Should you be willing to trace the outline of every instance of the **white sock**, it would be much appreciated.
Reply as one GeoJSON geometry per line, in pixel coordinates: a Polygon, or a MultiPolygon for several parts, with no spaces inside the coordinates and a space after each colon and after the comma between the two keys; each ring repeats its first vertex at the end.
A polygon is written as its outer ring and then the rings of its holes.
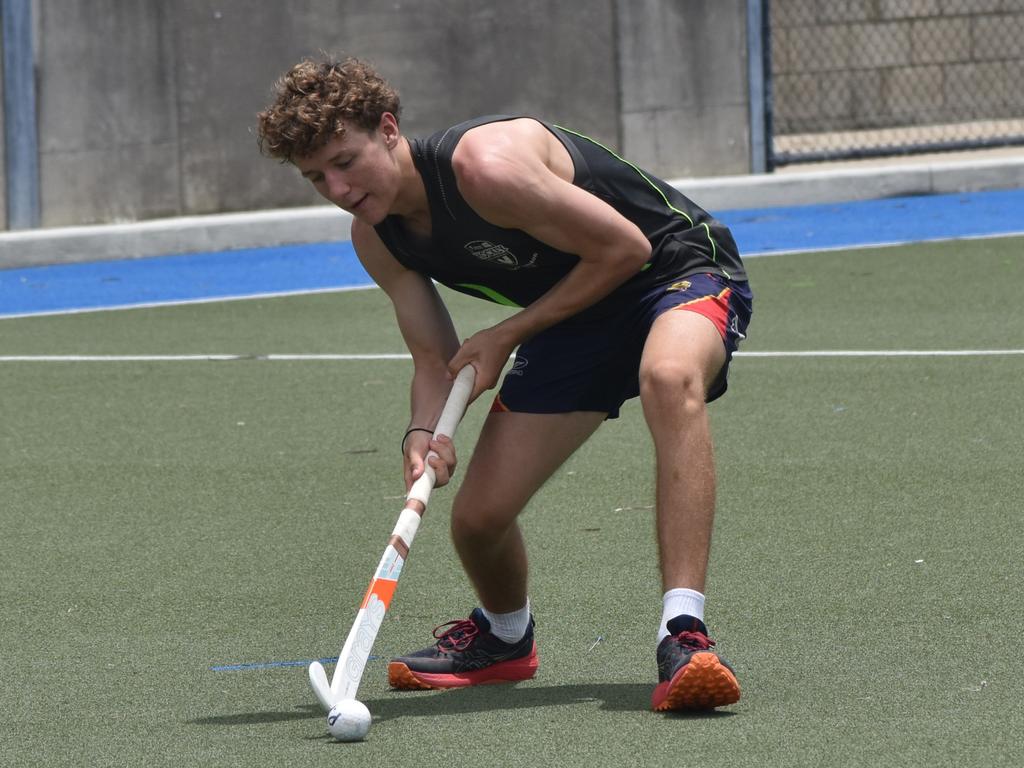
{"type": "Polygon", "coordinates": [[[527,597],[527,602],[521,609],[507,613],[492,613],[484,608],[480,609],[491,624],[490,632],[506,643],[515,643],[522,639],[526,633],[529,626],[530,616],[530,603],[527,597]]]}
{"type": "Polygon", "coordinates": [[[663,596],[663,612],[658,637],[658,643],[670,634],[666,622],[680,615],[689,615],[703,621],[704,613],[705,595],[694,590],[683,588],[668,590],[663,596]]]}

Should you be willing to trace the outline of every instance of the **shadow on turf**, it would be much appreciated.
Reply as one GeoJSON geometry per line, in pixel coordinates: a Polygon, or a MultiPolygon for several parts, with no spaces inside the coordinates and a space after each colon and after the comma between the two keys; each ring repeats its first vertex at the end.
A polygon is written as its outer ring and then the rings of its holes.
{"type": "MultiPolygon", "coordinates": [[[[650,709],[651,684],[588,684],[540,687],[526,687],[510,690],[509,686],[483,686],[454,691],[412,692],[382,699],[363,699],[377,723],[384,721],[408,717],[460,715],[490,710],[508,710],[600,704],[599,710],[616,712],[645,711],[650,709]]],[[[292,711],[272,711],[219,715],[191,720],[188,724],[219,726],[245,726],[324,717],[322,710],[316,704],[300,705],[292,711]]],[[[665,713],[665,717],[677,719],[709,719],[731,717],[734,713],[726,711],[665,713]]]]}

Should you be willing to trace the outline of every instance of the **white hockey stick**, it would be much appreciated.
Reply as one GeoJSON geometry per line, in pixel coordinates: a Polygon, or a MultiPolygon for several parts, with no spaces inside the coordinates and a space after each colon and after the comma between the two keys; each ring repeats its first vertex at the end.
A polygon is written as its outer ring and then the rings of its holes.
{"type": "MultiPolygon", "coordinates": [[[[366,664],[383,619],[393,597],[400,574],[436,481],[434,470],[428,463],[423,474],[412,486],[405,504],[339,656],[330,684],[320,661],[313,661],[308,668],[310,682],[320,704],[327,712],[340,700],[355,698],[366,664]]],[[[467,364],[458,374],[433,433],[453,437],[466,409],[475,379],[475,369],[467,364]]],[[[437,456],[433,451],[427,456],[437,456]]]]}

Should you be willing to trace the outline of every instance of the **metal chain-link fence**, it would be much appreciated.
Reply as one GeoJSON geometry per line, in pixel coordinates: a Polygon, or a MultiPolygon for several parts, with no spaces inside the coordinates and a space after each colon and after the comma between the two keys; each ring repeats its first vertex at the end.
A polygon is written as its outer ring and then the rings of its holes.
{"type": "Polygon", "coordinates": [[[1024,144],[1024,0],[770,0],[771,107],[771,164],[1024,144]]]}

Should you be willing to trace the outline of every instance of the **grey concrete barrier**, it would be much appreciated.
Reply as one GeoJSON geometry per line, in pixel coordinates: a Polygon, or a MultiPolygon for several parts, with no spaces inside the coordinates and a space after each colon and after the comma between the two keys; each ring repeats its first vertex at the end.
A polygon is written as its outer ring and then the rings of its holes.
{"type": "MultiPolygon", "coordinates": [[[[255,212],[184,217],[123,224],[42,229],[0,234],[0,268],[91,261],[348,240],[352,217],[330,205],[255,212]]],[[[916,163],[910,162],[863,168],[842,168],[814,171],[672,180],[672,184],[709,211],[838,202],[904,196],[1024,188],[1024,155],[990,159],[916,163]]]]}

